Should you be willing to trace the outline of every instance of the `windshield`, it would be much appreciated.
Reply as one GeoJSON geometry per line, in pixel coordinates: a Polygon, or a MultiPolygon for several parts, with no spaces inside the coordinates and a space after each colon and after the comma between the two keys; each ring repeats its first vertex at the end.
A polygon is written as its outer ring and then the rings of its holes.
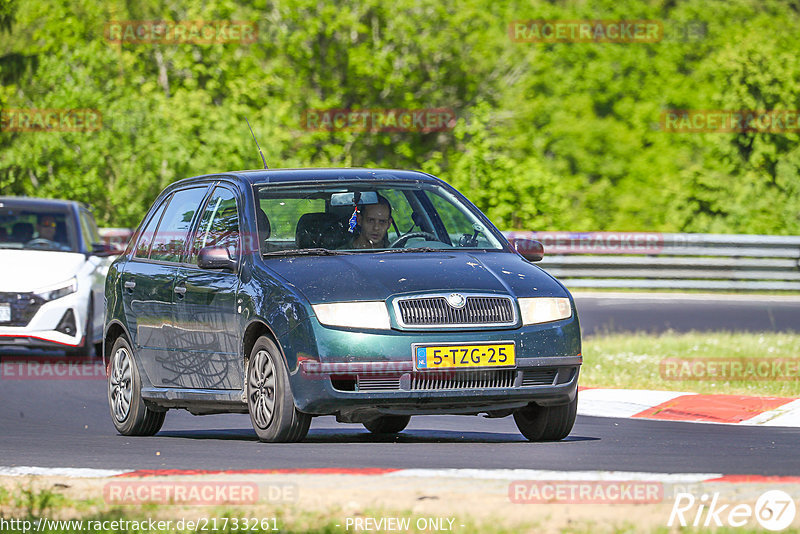
{"type": "Polygon", "coordinates": [[[361,181],[353,184],[336,182],[310,186],[256,185],[256,194],[262,213],[258,214],[261,249],[263,254],[280,255],[296,251],[325,254],[334,251],[345,253],[368,251],[392,252],[449,249],[502,249],[502,244],[484,221],[448,190],[436,184],[426,183],[403,184],[383,182],[366,183],[361,181]]]}
{"type": "Polygon", "coordinates": [[[29,208],[18,208],[6,205],[0,208],[0,248],[6,248],[36,250],[78,251],[75,234],[66,212],[29,208]]]}

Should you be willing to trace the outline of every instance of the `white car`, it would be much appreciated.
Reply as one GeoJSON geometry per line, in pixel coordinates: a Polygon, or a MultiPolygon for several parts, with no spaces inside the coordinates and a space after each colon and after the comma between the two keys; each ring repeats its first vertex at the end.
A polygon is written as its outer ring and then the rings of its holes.
{"type": "Polygon", "coordinates": [[[105,278],[113,251],[108,245],[102,244],[94,218],[87,208],[79,203],[71,201],[17,197],[0,197],[0,350],[8,346],[64,349],[73,354],[89,355],[102,344],[105,278]]]}

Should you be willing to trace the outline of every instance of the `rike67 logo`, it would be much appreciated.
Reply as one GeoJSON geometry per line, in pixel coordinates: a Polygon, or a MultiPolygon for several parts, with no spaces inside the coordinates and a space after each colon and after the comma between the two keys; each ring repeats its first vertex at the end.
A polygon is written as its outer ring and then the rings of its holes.
{"type": "Polygon", "coordinates": [[[684,527],[689,526],[718,527],[727,526],[731,527],[754,526],[753,521],[768,531],[781,531],[793,523],[796,513],[796,506],[792,497],[782,490],[769,490],[762,494],[756,501],[754,506],[743,503],[734,505],[730,504],[721,504],[719,501],[720,493],[704,494],[698,499],[690,493],[677,493],[667,525],[671,527],[677,525],[684,527]]]}

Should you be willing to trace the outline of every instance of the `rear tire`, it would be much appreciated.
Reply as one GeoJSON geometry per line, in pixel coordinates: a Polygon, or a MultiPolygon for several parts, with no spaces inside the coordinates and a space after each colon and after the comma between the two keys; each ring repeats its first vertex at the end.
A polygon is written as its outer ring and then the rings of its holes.
{"type": "Polygon", "coordinates": [[[410,420],[410,416],[379,416],[379,417],[363,423],[366,429],[375,434],[395,434],[400,432],[406,428],[410,420]]]}
{"type": "Polygon", "coordinates": [[[161,428],[165,419],[166,411],[154,411],[146,406],[141,396],[141,382],[133,351],[130,345],[125,338],[121,336],[114,343],[108,370],[108,399],[112,422],[119,433],[128,436],[150,436],[156,434],[161,428]]]}
{"type": "Polygon", "coordinates": [[[274,342],[266,336],[262,336],[256,342],[252,350],[247,368],[247,391],[248,407],[252,424],[260,441],[273,443],[302,441],[307,434],[312,417],[297,410],[292,395],[286,365],[280,352],[274,342]]]}
{"type": "Polygon", "coordinates": [[[519,431],[530,441],[556,441],[561,440],[568,436],[574,425],[577,411],[578,395],[577,390],[574,400],[567,404],[556,406],[540,406],[532,403],[515,411],[513,415],[519,431]]]}

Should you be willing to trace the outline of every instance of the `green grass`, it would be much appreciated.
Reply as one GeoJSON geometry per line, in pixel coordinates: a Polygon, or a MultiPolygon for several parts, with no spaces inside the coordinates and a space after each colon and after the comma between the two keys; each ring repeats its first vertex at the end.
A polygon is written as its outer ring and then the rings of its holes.
{"type": "MultiPolygon", "coordinates": [[[[29,534],[33,532],[60,534],[74,534],[90,532],[102,532],[116,534],[165,534],[169,533],[192,534],[199,532],[217,532],[222,534],[265,533],[280,532],[284,534],[345,534],[368,531],[346,526],[342,511],[337,509],[311,511],[303,507],[274,507],[267,505],[246,508],[208,507],[180,507],[177,511],[173,506],[159,505],[146,508],[135,506],[107,506],[94,500],[82,501],[60,496],[54,499],[54,492],[47,489],[39,491],[29,488],[18,501],[0,503],[0,521],[4,522],[3,533],[29,534]],[[264,528],[240,525],[236,529],[232,522],[233,518],[276,518],[265,521],[264,528]],[[64,521],[59,528],[37,528],[34,522],[43,517],[48,518],[47,525],[52,525],[53,519],[64,521]],[[171,521],[170,528],[151,530],[145,527],[149,519],[156,521],[171,521]],[[8,526],[11,518],[17,521],[30,521],[24,531],[18,524],[8,526]],[[206,518],[205,529],[198,528],[198,518],[206,518]],[[217,518],[217,529],[212,531],[210,518],[217,518]],[[92,512],[77,512],[88,507],[95,508],[92,512]],[[189,529],[186,521],[195,521],[194,527],[189,529]],[[108,527],[95,529],[97,522],[108,527]],[[223,529],[223,518],[230,518],[223,529]],[[183,528],[178,528],[178,523],[182,520],[183,528]],[[118,522],[116,527],[110,526],[113,521],[118,522]]],[[[658,525],[644,528],[633,520],[622,515],[612,519],[589,519],[579,516],[569,519],[566,526],[557,527],[549,522],[549,514],[541,515],[541,508],[537,508],[539,515],[521,520],[506,522],[501,516],[489,521],[476,522],[468,517],[457,517],[445,512],[439,515],[419,515],[408,509],[387,509],[370,507],[357,513],[352,517],[371,518],[408,518],[411,528],[407,530],[379,530],[379,532],[432,532],[436,530],[417,530],[416,523],[418,518],[447,517],[454,519],[452,532],[467,534],[478,532],[482,534],[515,534],[539,532],[559,532],[567,534],[611,533],[616,534],[653,533],[664,534],[675,532],[674,528],[658,525]]],[[[724,528],[715,530],[689,527],[680,530],[689,533],[743,533],[762,532],[752,520],[743,528],[724,528]]],[[[798,529],[793,526],[782,531],[787,534],[800,534],[798,529]]],[[[653,513],[666,513],[663,509],[653,513]]]]}
{"type": "MultiPolygon", "coordinates": [[[[752,379],[753,372],[744,379],[735,380],[705,377],[701,379],[681,380],[664,379],[660,363],[667,358],[692,359],[723,359],[727,362],[738,362],[746,370],[748,361],[752,364],[759,360],[786,359],[800,363],[800,335],[788,333],[749,333],[727,332],[703,333],[694,332],[682,333],[667,332],[660,335],[644,334],[612,334],[585,337],[583,341],[584,363],[581,370],[581,386],[593,387],[686,391],[688,392],[769,396],[800,397],[800,382],[795,371],[779,380],[771,369],[760,379],[752,379]]],[[[687,367],[678,367],[682,370],[682,376],[686,376],[687,367]]]]}

